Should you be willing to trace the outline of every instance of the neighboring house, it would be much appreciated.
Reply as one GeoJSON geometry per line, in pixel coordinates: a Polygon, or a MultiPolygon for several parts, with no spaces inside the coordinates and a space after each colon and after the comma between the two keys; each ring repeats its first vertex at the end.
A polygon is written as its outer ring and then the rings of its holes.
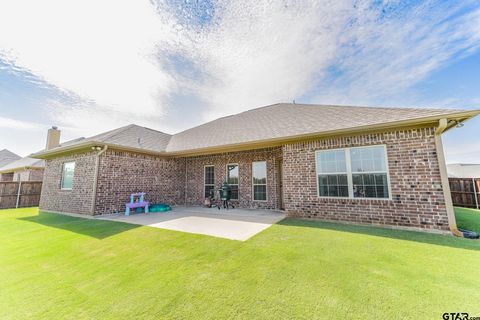
{"type": "Polygon", "coordinates": [[[4,150],[0,150],[0,167],[2,167],[12,162],[21,158],[20,156],[6,149],[2,149],[4,150]]]}
{"type": "Polygon", "coordinates": [[[454,205],[459,206],[480,209],[480,164],[460,164],[451,164],[447,165],[447,170],[449,178],[452,198],[454,205]]]}
{"type": "Polygon", "coordinates": [[[284,209],[289,217],[312,218],[437,231],[451,231],[458,234],[449,191],[441,138],[443,132],[480,113],[480,111],[397,108],[379,108],[294,104],[276,104],[221,118],[173,135],[134,125],[127,126],[92,137],[59,144],[59,130],[50,132],[55,135],[46,150],[36,153],[33,157],[47,160],[40,206],[42,210],[93,215],[123,212],[131,192],[147,192],[147,200],[175,205],[201,205],[212,189],[216,192],[223,181],[227,181],[232,189],[232,198],[236,205],[243,208],[284,209]]]}
{"type": "MultiPolygon", "coordinates": [[[[21,157],[10,151],[6,149],[2,149],[4,150],[0,150],[0,168],[6,165],[19,159],[21,159],[21,157]]],[[[0,182],[5,181],[12,181],[13,179],[13,174],[7,173],[0,173],[0,182]]]]}
{"type": "Polygon", "coordinates": [[[468,179],[476,178],[480,178],[480,164],[468,164],[458,163],[456,164],[448,164],[447,166],[447,170],[449,178],[470,178],[468,179]]]}
{"type": "Polygon", "coordinates": [[[44,172],[45,162],[42,160],[26,157],[12,162],[0,168],[0,180],[3,181],[42,181],[44,172]]]}

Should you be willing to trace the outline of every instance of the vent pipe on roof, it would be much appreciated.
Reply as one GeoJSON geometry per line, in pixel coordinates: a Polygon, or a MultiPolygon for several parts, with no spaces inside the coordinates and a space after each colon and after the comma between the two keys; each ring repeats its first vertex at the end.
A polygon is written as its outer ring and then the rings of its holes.
{"type": "Polygon", "coordinates": [[[60,144],[60,136],[61,132],[56,126],[52,126],[52,128],[48,129],[47,136],[46,146],[46,150],[49,150],[58,147],[60,144]]]}

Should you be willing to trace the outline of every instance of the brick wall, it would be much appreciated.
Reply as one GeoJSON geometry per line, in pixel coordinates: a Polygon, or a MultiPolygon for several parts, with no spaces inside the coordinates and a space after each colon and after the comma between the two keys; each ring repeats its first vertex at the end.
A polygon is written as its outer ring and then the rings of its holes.
{"type": "Polygon", "coordinates": [[[284,188],[285,208],[289,216],[308,218],[318,218],[322,219],[415,228],[448,230],[448,223],[434,139],[434,128],[417,129],[326,139],[286,145],[283,149],[284,173],[284,188]],[[315,158],[315,150],[382,144],[386,145],[391,185],[392,200],[342,199],[330,199],[317,197],[315,158]]]}
{"type": "MultiPolygon", "coordinates": [[[[145,191],[150,202],[163,202],[173,205],[202,205],[204,201],[204,165],[214,165],[216,192],[226,177],[226,165],[230,163],[239,164],[239,201],[233,202],[236,206],[246,208],[276,209],[280,207],[279,162],[283,160],[283,199],[288,216],[416,228],[448,230],[448,224],[434,139],[434,128],[423,128],[316,140],[307,142],[287,144],[281,147],[181,158],[169,158],[119,151],[110,149],[100,157],[100,162],[95,210],[96,215],[123,211],[131,193],[145,191]],[[392,200],[345,199],[319,198],[317,192],[315,161],[315,150],[374,145],[386,144],[392,200]],[[252,201],[252,165],[253,161],[267,161],[267,201],[252,201]]],[[[47,160],[40,209],[89,214],[93,192],[95,157],[92,152],[47,160]],[[76,161],[73,191],[60,190],[62,164],[68,161],[76,161]]]]}
{"type": "Polygon", "coordinates": [[[215,185],[215,195],[218,199],[218,190],[221,185],[226,179],[227,164],[239,164],[239,201],[231,201],[236,206],[246,208],[252,208],[275,209],[279,207],[278,200],[278,185],[277,181],[278,171],[278,160],[281,160],[281,148],[268,148],[241,152],[225,153],[187,158],[186,201],[186,205],[202,205],[204,202],[204,166],[209,165],[214,165],[215,185]],[[252,162],[257,161],[267,161],[267,201],[254,201],[252,194],[252,162]]]}
{"type": "Polygon", "coordinates": [[[176,158],[165,158],[142,154],[114,150],[108,149],[105,154],[101,156],[100,160],[98,182],[96,207],[95,214],[105,214],[125,211],[125,203],[128,202],[132,193],[146,192],[146,199],[152,203],[167,203],[171,205],[175,205],[184,204],[185,166],[185,160],[176,158]]]}
{"type": "Polygon", "coordinates": [[[71,213],[90,214],[92,202],[95,161],[95,154],[92,152],[81,153],[58,157],[53,159],[46,160],[40,205],[40,210],[51,211],[55,211],[71,213]],[[75,161],[75,167],[72,190],[61,190],[60,186],[62,175],[62,169],[63,163],[75,161]]]}

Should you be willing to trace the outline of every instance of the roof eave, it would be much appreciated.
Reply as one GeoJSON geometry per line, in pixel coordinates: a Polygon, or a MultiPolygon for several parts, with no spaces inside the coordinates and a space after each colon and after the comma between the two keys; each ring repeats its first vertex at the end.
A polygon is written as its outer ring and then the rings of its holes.
{"type": "Polygon", "coordinates": [[[29,155],[29,157],[39,159],[47,159],[53,157],[59,156],[60,155],[67,154],[94,146],[100,145],[104,145],[104,143],[92,141],[86,141],[88,142],[84,142],[68,146],[62,146],[48,150],[41,151],[33,154],[29,155]]]}
{"type": "Polygon", "coordinates": [[[87,149],[91,147],[100,146],[107,146],[112,149],[120,150],[125,151],[129,151],[139,153],[157,155],[163,155],[166,153],[164,152],[155,151],[141,148],[130,147],[108,143],[97,141],[89,141],[70,146],[60,147],[45,151],[40,152],[30,155],[30,157],[40,159],[47,159],[59,156],[73,153],[87,149]]]}
{"type": "Polygon", "coordinates": [[[22,166],[20,167],[10,168],[3,170],[0,169],[0,174],[7,173],[13,173],[20,170],[37,169],[44,169],[44,167],[42,166],[22,166]]]}

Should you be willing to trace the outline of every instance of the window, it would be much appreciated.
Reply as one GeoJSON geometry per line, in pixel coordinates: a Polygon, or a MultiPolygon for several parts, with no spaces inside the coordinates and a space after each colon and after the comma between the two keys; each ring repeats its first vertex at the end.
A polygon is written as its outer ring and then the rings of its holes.
{"type": "Polygon", "coordinates": [[[239,193],[238,189],[239,185],[239,168],[238,164],[228,164],[227,167],[227,183],[229,184],[231,192],[231,199],[234,200],[238,200],[239,198],[239,193]]]}
{"type": "Polygon", "coordinates": [[[345,150],[335,150],[331,151],[324,151],[318,152],[316,162],[318,179],[319,193],[320,196],[338,197],[348,197],[348,184],[346,162],[345,150]]]}
{"type": "Polygon", "coordinates": [[[204,197],[207,198],[214,196],[215,179],[214,178],[214,166],[209,165],[204,167],[204,197]]]}
{"type": "Polygon", "coordinates": [[[72,189],[73,183],[74,174],[75,166],[75,162],[69,162],[63,164],[62,178],[61,181],[61,189],[70,190],[72,189]]]}
{"type": "Polygon", "coordinates": [[[390,198],[388,183],[387,160],[385,146],[368,146],[333,150],[319,151],[316,152],[316,162],[318,185],[318,195],[322,197],[338,197],[361,198],[390,198]]]}
{"type": "Polygon", "coordinates": [[[252,174],[253,196],[253,201],[267,201],[267,170],[265,160],[260,162],[252,162],[252,174]]]}
{"type": "Polygon", "coordinates": [[[388,189],[385,150],[383,146],[374,146],[376,147],[356,148],[352,148],[350,152],[352,168],[353,192],[354,197],[359,198],[388,198],[389,196],[388,189]]]}

